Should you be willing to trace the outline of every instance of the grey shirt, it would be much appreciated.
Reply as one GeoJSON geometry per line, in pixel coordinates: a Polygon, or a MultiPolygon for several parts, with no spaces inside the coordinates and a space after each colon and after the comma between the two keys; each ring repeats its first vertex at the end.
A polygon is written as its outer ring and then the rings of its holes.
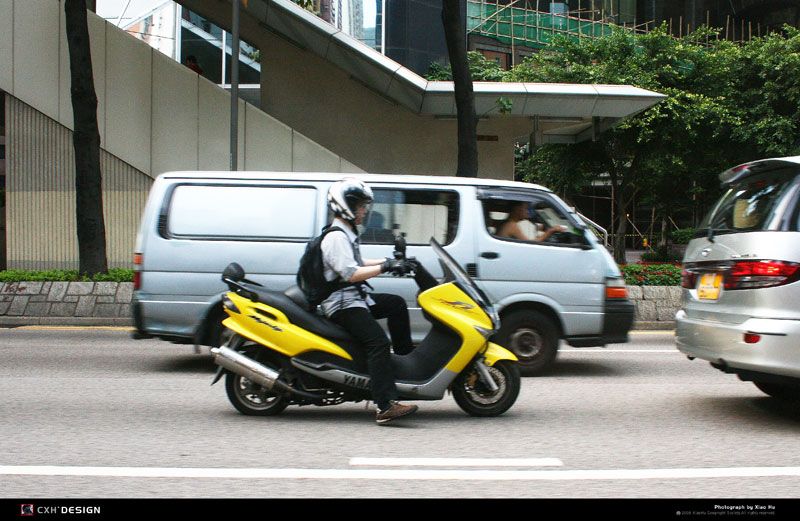
{"type": "MultiPolygon", "coordinates": [[[[348,281],[359,267],[363,265],[359,249],[358,238],[349,225],[343,220],[336,218],[331,225],[341,228],[345,233],[336,231],[328,233],[322,241],[321,246],[324,268],[324,276],[326,280],[332,281],[338,278],[344,281],[348,281]]],[[[328,317],[343,309],[358,307],[366,309],[374,303],[368,295],[364,298],[357,287],[351,286],[334,292],[320,304],[321,311],[328,317]]],[[[368,293],[369,289],[365,284],[362,289],[368,293]]]]}

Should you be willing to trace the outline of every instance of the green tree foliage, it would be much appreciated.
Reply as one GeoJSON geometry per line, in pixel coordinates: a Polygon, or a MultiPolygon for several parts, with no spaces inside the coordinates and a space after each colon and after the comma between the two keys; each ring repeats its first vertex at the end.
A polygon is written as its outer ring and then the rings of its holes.
{"type": "Polygon", "coordinates": [[[756,39],[741,47],[735,69],[736,81],[735,100],[738,106],[741,124],[732,130],[732,138],[739,143],[746,144],[749,153],[766,156],[782,156],[800,153],[800,29],[786,26],[783,33],[773,33],[765,37],[756,39]]]}
{"type": "Polygon", "coordinates": [[[471,57],[476,77],[493,81],[554,82],[592,84],[628,84],[668,95],[667,99],[599,136],[598,140],[569,145],[545,145],[520,156],[517,177],[549,186],[568,196],[595,179],[607,179],[612,185],[615,202],[615,259],[625,263],[623,239],[628,227],[626,216],[633,197],[655,207],[659,217],[665,220],[683,208],[702,208],[718,196],[718,173],[731,166],[754,158],[800,154],[800,31],[792,28],[741,45],[718,39],[715,31],[703,28],[682,38],[674,38],[663,28],[642,35],[619,29],[604,38],[575,40],[557,37],[550,46],[506,73],[494,69],[489,61],[471,57]]]}
{"type": "MultiPolygon", "coordinates": [[[[497,82],[504,81],[508,72],[503,70],[497,63],[484,57],[480,52],[470,50],[467,54],[469,66],[473,81],[486,81],[497,82]]],[[[430,67],[427,75],[427,79],[435,81],[452,81],[452,72],[449,65],[444,65],[434,62],[430,67]]]]}

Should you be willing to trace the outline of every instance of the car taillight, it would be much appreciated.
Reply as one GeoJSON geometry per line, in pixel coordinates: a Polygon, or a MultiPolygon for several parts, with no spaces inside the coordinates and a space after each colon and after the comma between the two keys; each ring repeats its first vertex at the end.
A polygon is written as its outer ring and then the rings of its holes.
{"type": "Polygon", "coordinates": [[[750,344],[754,344],[759,342],[761,338],[761,335],[754,333],[746,332],[748,333],[744,333],[743,338],[745,343],[750,344]]]}
{"type": "Polygon", "coordinates": [[[611,278],[606,280],[605,295],[606,299],[623,299],[627,298],[627,290],[624,279],[618,278],[611,278]]]}
{"type": "Polygon", "coordinates": [[[800,263],[770,260],[756,260],[752,261],[736,261],[728,272],[724,274],[724,288],[728,290],[761,288],[779,286],[797,280],[800,276],[800,263]]]}
{"type": "Polygon", "coordinates": [[[141,287],[141,281],[142,275],[141,271],[143,262],[143,255],[140,253],[135,253],[133,257],[134,270],[133,279],[133,289],[138,291],[141,287]]]}
{"type": "Polygon", "coordinates": [[[697,273],[692,271],[687,270],[684,266],[681,273],[681,288],[693,289],[696,287],[697,279],[697,273]]]}

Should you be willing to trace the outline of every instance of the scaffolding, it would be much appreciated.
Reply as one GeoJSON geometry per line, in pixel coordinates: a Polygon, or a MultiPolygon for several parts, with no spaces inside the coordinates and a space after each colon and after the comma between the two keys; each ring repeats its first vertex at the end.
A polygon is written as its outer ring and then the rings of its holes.
{"type": "Polygon", "coordinates": [[[580,8],[574,11],[563,10],[554,13],[553,5],[567,6],[565,2],[555,3],[543,0],[540,5],[550,10],[542,12],[538,1],[534,3],[529,0],[467,0],[467,33],[485,36],[511,46],[513,56],[513,49],[518,46],[540,49],[551,43],[558,34],[572,39],[597,38],[610,34],[613,27],[620,27],[638,32],[646,32],[649,22],[640,25],[615,23],[619,13],[605,12],[601,7],[601,0],[584,0],[579,6],[585,4],[586,9],[580,8]]]}

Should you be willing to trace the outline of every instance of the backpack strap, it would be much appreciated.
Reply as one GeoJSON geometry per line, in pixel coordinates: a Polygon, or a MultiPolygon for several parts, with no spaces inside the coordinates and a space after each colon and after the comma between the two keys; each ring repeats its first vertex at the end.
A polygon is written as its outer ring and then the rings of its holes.
{"type": "MultiPolygon", "coordinates": [[[[334,292],[352,286],[358,290],[362,298],[366,298],[367,293],[364,289],[364,286],[374,290],[374,288],[366,281],[364,281],[353,283],[341,280],[341,277],[337,277],[334,281],[328,281],[329,286],[325,289],[327,294],[325,298],[334,292]]],[[[356,255],[356,247],[354,243],[350,241],[345,230],[340,227],[330,224],[322,229],[322,235],[323,239],[329,233],[337,230],[344,233],[350,243],[355,258],[356,255]]]]}

